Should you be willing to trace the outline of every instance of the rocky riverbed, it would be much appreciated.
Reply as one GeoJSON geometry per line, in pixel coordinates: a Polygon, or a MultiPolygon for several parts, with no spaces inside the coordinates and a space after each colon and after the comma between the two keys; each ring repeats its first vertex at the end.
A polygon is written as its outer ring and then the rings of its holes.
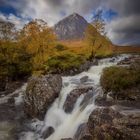
{"type": "MultiPolygon", "coordinates": [[[[93,66],[87,71],[81,73],[74,76],[68,76],[62,77],[62,79],[60,75],[50,75],[39,77],[34,77],[30,78],[28,84],[23,84],[20,88],[13,92],[1,96],[0,101],[0,140],[45,140],[43,139],[52,140],[91,140],[95,139],[99,140],[114,139],[118,140],[122,139],[126,140],[132,139],[136,140],[140,139],[140,106],[139,99],[135,100],[127,100],[126,98],[121,100],[115,99],[109,94],[106,97],[100,85],[100,78],[103,68],[118,64],[119,65],[128,66],[132,64],[137,60],[140,60],[139,56],[122,55],[116,57],[104,59],[99,61],[97,66],[93,66]]],[[[134,94],[137,93],[137,97],[139,97],[139,92],[135,91],[139,89],[133,89],[134,94]]]]}

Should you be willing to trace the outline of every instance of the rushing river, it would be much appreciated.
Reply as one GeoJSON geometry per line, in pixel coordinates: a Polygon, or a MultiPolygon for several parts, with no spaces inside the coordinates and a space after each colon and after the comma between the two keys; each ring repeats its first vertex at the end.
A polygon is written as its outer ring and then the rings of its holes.
{"type": "Polygon", "coordinates": [[[98,65],[97,66],[93,66],[87,71],[74,76],[70,76],[62,77],[63,81],[63,86],[61,92],[59,96],[54,102],[50,108],[46,113],[44,121],[35,120],[29,124],[32,128],[34,131],[23,133],[20,139],[21,140],[44,140],[41,136],[44,131],[50,126],[54,128],[54,133],[47,138],[45,139],[48,140],[60,140],[63,138],[72,138],[75,134],[79,125],[88,121],[88,118],[91,112],[97,107],[94,103],[97,96],[102,93],[102,90],[100,86],[100,77],[103,69],[110,66],[115,65],[124,58],[129,57],[128,55],[121,55],[121,56],[110,58],[100,60],[98,65]],[[82,85],[83,86],[92,86],[95,90],[93,96],[86,105],[82,106],[81,103],[84,98],[84,95],[82,95],[78,98],[73,110],[71,113],[66,113],[63,108],[64,103],[68,94],[74,89],[82,85]],[[80,79],[85,76],[88,76],[88,80],[86,82],[82,83],[81,84],[80,79]]]}

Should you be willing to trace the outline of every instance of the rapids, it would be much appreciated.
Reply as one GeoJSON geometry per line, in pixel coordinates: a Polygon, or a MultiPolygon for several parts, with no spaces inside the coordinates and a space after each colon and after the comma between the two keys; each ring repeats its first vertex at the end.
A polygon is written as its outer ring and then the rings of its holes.
{"type": "Polygon", "coordinates": [[[41,137],[43,133],[48,127],[53,127],[54,129],[54,133],[47,138],[45,139],[48,140],[60,140],[63,138],[71,138],[75,135],[76,131],[80,124],[87,122],[90,114],[94,109],[98,107],[99,106],[96,106],[94,101],[98,95],[98,94],[102,94],[102,90],[100,86],[100,77],[103,69],[110,66],[115,65],[120,61],[127,57],[129,57],[129,55],[123,55],[115,57],[103,59],[98,62],[100,63],[96,66],[92,66],[88,71],[85,71],[79,74],[74,76],[70,76],[62,77],[63,81],[63,86],[61,92],[59,96],[55,101],[47,112],[45,116],[44,121],[34,120],[29,124],[28,125],[35,131],[23,132],[20,139],[21,140],[45,140],[41,137]],[[83,86],[91,86],[95,89],[95,93],[88,103],[82,107],[81,103],[84,98],[83,94],[78,98],[73,110],[72,113],[66,113],[63,108],[63,106],[68,94],[74,89],[82,85],[83,86]],[[82,83],[81,84],[80,79],[85,76],[88,76],[88,80],[86,82],[82,83]]]}

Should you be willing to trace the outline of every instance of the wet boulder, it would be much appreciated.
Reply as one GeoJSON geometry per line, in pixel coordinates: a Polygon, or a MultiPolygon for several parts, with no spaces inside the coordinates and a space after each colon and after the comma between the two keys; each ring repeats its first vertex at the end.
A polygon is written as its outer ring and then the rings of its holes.
{"type": "Polygon", "coordinates": [[[42,137],[44,139],[46,139],[47,138],[55,132],[53,131],[55,131],[53,127],[49,126],[51,127],[47,127],[47,128],[44,132],[43,130],[42,137]]]}
{"type": "Polygon", "coordinates": [[[84,124],[81,124],[78,128],[76,133],[74,137],[74,140],[92,140],[92,135],[90,133],[86,123],[82,123],[84,124]]]}
{"type": "Polygon", "coordinates": [[[140,130],[140,114],[132,114],[134,115],[130,115],[126,116],[128,115],[121,117],[123,118],[115,119],[113,120],[114,124],[114,125],[118,130],[124,137],[126,139],[131,139],[136,140],[140,139],[140,132],[139,134],[140,130]]]}
{"type": "Polygon", "coordinates": [[[24,106],[26,114],[30,117],[36,117],[40,119],[43,119],[44,115],[45,115],[46,111],[50,106],[53,102],[58,96],[60,92],[62,85],[62,79],[60,75],[45,75],[47,76],[33,77],[28,81],[28,83],[26,91],[24,98],[24,106]]]}
{"type": "Polygon", "coordinates": [[[125,100],[130,101],[136,102],[140,101],[140,84],[137,84],[139,85],[128,87],[128,88],[124,90],[125,89],[118,91],[120,92],[113,92],[109,95],[115,100],[120,101],[127,101],[125,100]]]}
{"type": "Polygon", "coordinates": [[[88,78],[88,76],[85,76],[81,78],[80,81],[82,83],[83,83],[87,82],[88,78]]]}
{"type": "Polygon", "coordinates": [[[90,134],[92,134],[93,139],[102,140],[111,139],[115,140],[124,139],[131,139],[135,140],[140,139],[140,133],[139,135],[140,129],[139,125],[140,123],[140,116],[124,115],[121,114],[117,111],[107,107],[108,108],[98,108],[93,111],[90,116],[88,122],[88,128],[90,132],[90,134]]]}
{"type": "Polygon", "coordinates": [[[115,62],[115,58],[113,58],[115,57],[111,58],[109,62],[114,63],[115,62]]]}
{"type": "Polygon", "coordinates": [[[101,140],[110,139],[114,139],[114,138],[119,139],[120,138],[118,135],[118,138],[117,137],[118,133],[116,128],[113,125],[113,120],[114,118],[118,118],[122,116],[121,115],[113,110],[108,108],[98,108],[94,110],[90,116],[88,122],[88,127],[94,139],[101,140]]]}
{"type": "Polygon", "coordinates": [[[108,97],[104,94],[102,95],[97,96],[97,98],[95,100],[95,105],[100,106],[105,106],[103,107],[107,106],[105,107],[110,106],[111,106],[115,104],[115,101],[112,99],[114,98],[108,97]]]}
{"type": "MultiPolygon", "coordinates": [[[[89,97],[93,96],[94,90],[95,89],[91,86],[84,86],[80,87],[71,91],[70,94],[69,93],[66,99],[63,107],[65,111],[65,112],[70,113],[72,112],[75,104],[78,98],[82,95],[93,94],[89,97]]],[[[86,98],[87,98],[87,96],[85,96],[86,98]]],[[[84,99],[86,100],[88,99],[86,99],[84,99]]]]}

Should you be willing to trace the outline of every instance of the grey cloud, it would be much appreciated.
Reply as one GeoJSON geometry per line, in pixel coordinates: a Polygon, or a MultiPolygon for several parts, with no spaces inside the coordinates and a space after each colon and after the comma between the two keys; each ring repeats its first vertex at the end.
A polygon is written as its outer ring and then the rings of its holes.
{"type": "Polygon", "coordinates": [[[109,8],[111,8],[118,12],[120,16],[127,16],[135,14],[138,15],[136,14],[140,14],[140,10],[139,6],[140,4],[140,0],[105,0],[104,3],[105,6],[109,8]]]}
{"type": "Polygon", "coordinates": [[[13,7],[17,9],[22,17],[27,17],[29,16],[31,18],[41,18],[47,21],[49,25],[52,25],[66,16],[67,16],[75,12],[76,12],[84,16],[88,14],[93,10],[97,8],[102,0],[66,0],[24,0],[20,1],[16,0],[11,3],[11,4],[13,7]],[[62,15],[61,12],[64,11],[65,13],[65,15],[62,15]]]}
{"type": "Polygon", "coordinates": [[[48,4],[49,4],[53,6],[59,7],[65,4],[66,0],[45,0],[47,5],[48,4]]]}
{"type": "Polygon", "coordinates": [[[8,5],[8,1],[2,0],[0,0],[0,6],[3,6],[8,5]]]}
{"type": "Polygon", "coordinates": [[[130,16],[125,18],[121,19],[123,18],[117,20],[113,26],[112,26],[114,31],[119,33],[119,32],[134,33],[140,32],[140,16],[130,16]]]}
{"type": "Polygon", "coordinates": [[[132,44],[131,42],[135,43],[140,44],[140,39],[139,41],[140,35],[140,10],[139,6],[140,4],[140,0],[113,0],[115,1],[110,0],[106,0],[106,2],[105,6],[114,10],[118,13],[118,18],[112,21],[107,25],[108,35],[114,43],[119,43],[124,44],[122,43],[129,42],[131,44],[132,44]]]}
{"type": "Polygon", "coordinates": [[[13,14],[5,15],[1,13],[0,14],[0,20],[7,21],[13,23],[14,23],[17,29],[21,29],[25,24],[27,24],[28,21],[25,19],[17,17],[14,15],[13,14]]]}
{"type": "Polygon", "coordinates": [[[136,15],[137,16],[131,16],[120,18],[117,19],[108,24],[106,28],[107,28],[108,32],[108,35],[114,43],[119,44],[117,43],[121,44],[125,44],[123,43],[128,42],[131,44],[132,44],[131,42],[135,43],[134,42],[134,39],[136,44],[140,44],[140,42],[138,41],[140,37],[140,16],[136,15]]]}
{"type": "Polygon", "coordinates": [[[19,12],[17,13],[23,17],[37,18],[41,18],[47,21],[50,25],[54,24],[58,21],[64,17],[64,15],[62,16],[61,12],[63,11],[66,13],[65,16],[67,16],[75,12],[76,12],[84,16],[90,13],[91,11],[95,9],[100,5],[102,0],[20,0],[22,1],[16,0],[1,0],[4,1],[6,5],[7,4],[12,6],[19,12]]]}
{"type": "MultiPolygon", "coordinates": [[[[47,21],[49,25],[53,25],[60,20],[66,16],[73,13],[74,12],[76,12],[84,16],[90,15],[93,10],[95,10],[100,7],[103,7],[107,9],[111,9],[117,12],[118,14],[118,18],[114,19],[109,23],[107,23],[107,29],[109,38],[111,38],[113,42],[122,42],[123,38],[125,40],[130,40],[132,36],[132,38],[138,40],[140,31],[139,25],[140,25],[139,21],[140,17],[140,10],[139,6],[140,4],[140,0],[0,0],[4,3],[2,4],[7,4],[12,6],[17,10],[19,15],[24,19],[30,18],[34,19],[35,18],[40,18],[47,21]],[[61,14],[63,12],[66,14],[61,14]]],[[[140,45],[140,40],[139,43],[140,45]]]]}
{"type": "Polygon", "coordinates": [[[127,15],[125,16],[130,15],[136,14],[134,15],[136,15],[140,14],[140,0],[125,0],[125,1],[121,10],[122,12],[122,14],[127,15]]]}
{"type": "Polygon", "coordinates": [[[91,10],[93,10],[93,9],[98,7],[102,0],[45,0],[47,5],[48,3],[49,5],[55,7],[53,6],[58,7],[63,7],[65,10],[65,7],[62,6],[66,6],[66,8],[67,11],[72,13],[73,12],[78,11],[79,13],[86,14],[91,10]]]}

